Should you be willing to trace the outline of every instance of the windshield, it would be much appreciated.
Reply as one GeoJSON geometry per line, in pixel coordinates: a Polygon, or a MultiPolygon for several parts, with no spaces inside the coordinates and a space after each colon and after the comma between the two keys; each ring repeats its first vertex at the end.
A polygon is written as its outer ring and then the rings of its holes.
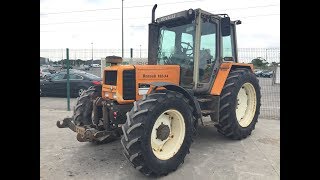
{"type": "Polygon", "coordinates": [[[187,24],[173,27],[168,27],[164,26],[160,28],[159,44],[158,55],[157,60],[158,58],[158,64],[180,64],[186,60],[193,61],[193,51],[194,43],[195,27],[193,23],[189,23],[191,24],[187,24]]]}
{"type": "Polygon", "coordinates": [[[180,69],[181,85],[186,86],[192,86],[193,78],[193,72],[194,50],[195,28],[194,21],[187,24],[172,27],[168,27],[164,26],[160,28],[159,45],[157,56],[157,64],[165,65],[168,64],[173,64],[180,65],[180,69]]]}

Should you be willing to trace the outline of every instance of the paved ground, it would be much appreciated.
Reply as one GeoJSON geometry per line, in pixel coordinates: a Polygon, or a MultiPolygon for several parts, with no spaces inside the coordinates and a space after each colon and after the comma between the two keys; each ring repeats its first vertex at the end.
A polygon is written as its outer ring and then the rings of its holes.
{"type": "MultiPolygon", "coordinates": [[[[229,140],[220,135],[207,118],[205,127],[200,127],[199,135],[195,138],[190,150],[190,154],[186,156],[185,163],[176,171],[160,179],[263,179],[280,179],[280,120],[260,119],[256,127],[251,136],[244,140],[238,141],[229,140]]],[[[56,127],[56,121],[72,115],[72,111],[65,111],[66,105],[66,98],[58,98],[40,97],[40,105],[40,179],[136,179],[147,179],[143,175],[132,167],[122,154],[122,147],[120,141],[116,141],[109,144],[100,145],[96,145],[89,143],[81,143],[76,140],[75,133],[68,129],[60,129],[56,127]]],[[[72,108],[76,100],[72,98],[71,102],[72,108]]]]}

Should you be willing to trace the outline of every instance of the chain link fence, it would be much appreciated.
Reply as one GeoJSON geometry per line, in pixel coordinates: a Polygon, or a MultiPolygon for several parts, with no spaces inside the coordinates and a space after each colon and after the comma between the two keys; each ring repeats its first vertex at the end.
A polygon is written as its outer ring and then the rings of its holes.
{"type": "MultiPolygon", "coordinates": [[[[240,63],[251,63],[253,59],[258,58],[265,59],[269,64],[276,63],[272,66],[266,66],[265,68],[261,69],[256,68],[256,72],[255,72],[258,77],[262,95],[261,102],[260,114],[260,118],[271,119],[280,119],[280,48],[238,48],[238,58],[240,63]]],[[[69,49],[69,58],[74,69],[80,69],[81,62],[87,63],[85,64],[100,63],[101,58],[112,55],[119,56],[123,55],[121,49],[69,49]]],[[[66,49],[40,49],[40,64],[54,64],[66,58],[66,49]]],[[[147,64],[147,57],[148,53],[146,49],[133,49],[132,58],[132,64],[147,64]]],[[[128,63],[130,60],[130,49],[124,49],[124,61],[128,63]]],[[[101,72],[100,68],[91,68],[88,72],[100,76],[101,72]]]]}
{"type": "MultiPolygon", "coordinates": [[[[238,54],[239,62],[250,63],[253,58],[261,57],[269,62],[269,63],[274,62],[280,62],[280,48],[238,48],[238,54]]],[[[100,59],[109,56],[113,55],[118,56],[122,56],[122,49],[69,49],[69,58],[72,59],[90,60],[95,59],[100,59]]],[[[66,58],[66,49],[40,49],[40,57],[43,57],[47,58],[51,61],[58,61],[66,58]]],[[[148,51],[145,49],[133,49],[133,58],[137,59],[141,58],[142,60],[146,59],[148,55],[148,51]]],[[[130,58],[130,49],[124,49],[124,58],[130,58]]]]}

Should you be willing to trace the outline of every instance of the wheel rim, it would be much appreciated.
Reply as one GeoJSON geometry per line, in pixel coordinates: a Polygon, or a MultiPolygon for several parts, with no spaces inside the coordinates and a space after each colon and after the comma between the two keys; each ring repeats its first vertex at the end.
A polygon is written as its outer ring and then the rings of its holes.
{"type": "Polygon", "coordinates": [[[185,136],[185,124],[184,119],[181,113],[180,112],[176,110],[171,109],[162,113],[157,119],[153,127],[151,135],[151,144],[152,150],[154,154],[158,159],[165,160],[169,159],[175,155],[179,150],[184,140],[185,136]]]}
{"type": "Polygon", "coordinates": [[[40,87],[40,97],[42,95],[42,91],[40,87]]]}
{"type": "Polygon", "coordinates": [[[245,127],[249,126],[251,123],[255,114],[256,108],[257,99],[256,98],[256,92],[252,84],[250,83],[245,83],[240,89],[237,96],[236,116],[239,124],[241,125],[239,126],[245,127]]]}
{"type": "Polygon", "coordinates": [[[80,96],[81,96],[84,90],[85,89],[80,88],[82,89],[79,89],[78,94],[80,96]]]}

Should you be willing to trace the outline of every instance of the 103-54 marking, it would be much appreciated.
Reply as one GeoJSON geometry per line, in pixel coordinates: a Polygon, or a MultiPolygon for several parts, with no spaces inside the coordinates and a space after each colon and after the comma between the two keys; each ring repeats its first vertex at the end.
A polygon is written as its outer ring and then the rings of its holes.
{"type": "Polygon", "coordinates": [[[168,78],[168,74],[158,74],[158,78],[168,78]]]}
{"type": "Polygon", "coordinates": [[[154,74],[143,74],[143,78],[168,78],[168,74],[156,74],[158,75],[154,74]]]}

